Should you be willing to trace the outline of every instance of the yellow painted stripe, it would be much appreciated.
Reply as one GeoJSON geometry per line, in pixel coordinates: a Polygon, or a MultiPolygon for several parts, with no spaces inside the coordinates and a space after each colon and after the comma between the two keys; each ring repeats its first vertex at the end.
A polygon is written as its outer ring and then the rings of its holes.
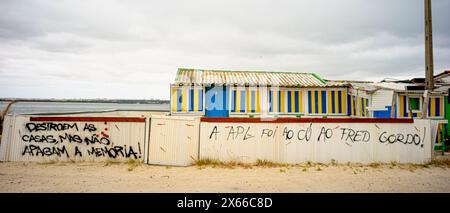
{"type": "Polygon", "coordinates": [[[436,115],[435,104],[436,106],[436,99],[434,98],[429,98],[431,99],[430,104],[430,117],[435,117],[436,115]]]}
{"type": "Polygon", "coordinates": [[[236,112],[240,112],[240,99],[241,101],[240,97],[241,95],[240,90],[236,90],[235,105],[236,112]]]}
{"type": "Polygon", "coordinates": [[[184,112],[188,111],[187,110],[187,95],[186,88],[182,88],[182,101],[181,105],[182,107],[181,111],[184,112]]]}
{"type": "Polygon", "coordinates": [[[247,88],[246,91],[246,110],[249,114],[251,111],[251,92],[249,88],[247,88]]]}
{"type": "Polygon", "coordinates": [[[367,114],[369,114],[369,112],[367,108],[369,106],[368,103],[369,99],[366,99],[365,102],[365,106],[364,110],[365,108],[365,113],[366,117],[371,117],[367,114]]]}
{"type": "Polygon", "coordinates": [[[260,94],[259,87],[256,91],[256,96],[255,94],[256,98],[255,102],[256,108],[256,112],[260,112],[260,94]]]}
{"type": "Polygon", "coordinates": [[[172,100],[172,109],[171,107],[172,112],[176,112],[177,110],[177,90],[176,88],[172,88],[171,98],[172,100]]]}
{"type": "Polygon", "coordinates": [[[281,101],[280,106],[280,112],[285,112],[285,91],[281,91],[280,96],[280,103],[281,101]]]}
{"type": "Polygon", "coordinates": [[[441,124],[438,124],[438,132],[437,130],[438,134],[438,143],[441,143],[442,139],[441,141],[441,135],[442,137],[441,132],[442,134],[441,129],[441,124]]]}
{"type": "Polygon", "coordinates": [[[291,109],[291,112],[295,112],[295,103],[296,105],[295,100],[295,91],[292,90],[291,93],[290,97],[291,99],[291,107],[290,105],[291,109]]]}
{"type": "Polygon", "coordinates": [[[318,90],[318,110],[319,112],[317,113],[323,113],[322,110],[322,95],[320,90],[318,90]]]}
{"type": "Polygon", "coordinates": [[[355,106],[355,102],[354,98],[356,97],[352,96],[351,97],[351,115],[357,115],[355,114],[354,114],[355,106]]]}
{"type": "Polygon", "coordinates": [[[332,112],[333,103],[332,102],[332,96],[331,98],[332,94],[330,89],[327,93],[328,93],[327,104],[328,110],[328,114],[331,114],[332,112]]]}
{"type": "Polygon", "coordinates": [[[278,98],[277,92],[275,90],[271,90],[272,94],[272,112],[274,113],[279,111],[277,111],[278,109],[278,105],[277,107],[278,101],[277,96],[278,98]]]}
{"type": "Polygon", "coordinates": [[[317,113],[315,110],[315,93],[312,89],[311,94],[311,109],[312,107],[311,112],[313,113],[317,113]]]}
{"type": "Polygon", "coordinates": [[[404,105],[403,96],[398,96],[399,100],[399,117],[403,117],[404,113],[404,109],[403,111],[404,105]]]}
{"type": "Polygon", "coordinates": [[[194,110],[195,112],[199,111],[198,100],[198,94],[199,90],[196,88],[194,88],[194,99],[193,97],[194,103],[194,110]]]}
{"type": "Polygon", "coordinates": [[[298,101],[299,107],[299,112],[303,112],[303,102],[302,95],[302,91],[299,91],[299,103],[298,101]]]}
{"type": "Polygon", "coordinates": [[[341,108],[343,113],[347,113],[347,102],[346,97],[347,99],[347,95],[348,94],[344,93],[344,91],[341,91],[342,104],[342,108],[341,108]]]}

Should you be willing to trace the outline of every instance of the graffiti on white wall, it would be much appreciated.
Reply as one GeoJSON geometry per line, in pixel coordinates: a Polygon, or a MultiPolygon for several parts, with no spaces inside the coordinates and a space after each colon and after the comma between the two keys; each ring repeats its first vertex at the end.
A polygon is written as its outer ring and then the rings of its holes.
{"type": "Polygon", "coordinates": [[[142,140],[136,140],[124,141],[123,136],[120,140],[120,135],[121,131],[125,134],[127,134],[129,124],[118,123],[86,122],[28,122],[24,124],[24,128],[19,129],[20,145],[20,152],[22,156],[26,158],[39,157],[49,157],[53,159],[58,158],[72,159],[76,158],[81,159],[105,158],[116,159],[139,159],[143,158],[143,147],[142,140]]]}
{"type": "Polygon", "coordinates": [[[311,161],[328,162],[334,160],[357,162],[391,161],[406,162],[419,162],[431,156],[430,131],[426,121],[415,121],[415,123],[211,123],[202,123],[201,146],[200,157],[216,158],[223,160],[253,161],[257,159],[264,159],[276,161],[293,163],[311,161]]]}

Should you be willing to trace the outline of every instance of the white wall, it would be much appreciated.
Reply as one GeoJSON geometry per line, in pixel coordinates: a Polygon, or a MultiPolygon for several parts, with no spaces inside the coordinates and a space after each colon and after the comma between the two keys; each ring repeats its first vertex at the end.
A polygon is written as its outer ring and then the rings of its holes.
{"type": "Polygon", "coordinates": [[[387,110],[386,107],[387,106],[391,106],[392,104],[393,92],[394,91],[390,90],[381,89],[376,91],[372,94],[372,100],[370,108],[370,110],[387,110]]]}
{"type": "Polygon", "coordinates": [[[432,152],[430,124],[430,120],[415,120],[414,123],[224,123],[202,122],[200,135],[200,158],[210,158],[225,161],[231,161],[254,162],[258,159],[284,163],[299,163],[311,161],[315,162],[328,163],[333,160],[343,163],[348,162],[366,163],[377,162],[424,163],[430,161],[432,152]],[[384,142],[391,134],[392,143],[384,142]],[[400,137],[400,141],[394,140],[394,137],[400,137]],[[407,144],[401,143],[408,138],[407,144]],[[304,138],[306,133],[309,139],[304,138]]]}
{"type": "Polygon", "coordinates": [[[147,146],[149,155],[146,162],[150,164],[166,165],[187,166],[198,159],[199,145],[199,123],[200,119],[198,117],[186,116],[152,116],[151,120],[150,137],[149,145],[147,146]]]}
{"type": "MultiPolygon", "coordinates": [[[[40,121],[30,121],[30,115],[7,116],[4,128],[5,133],[2,137],[2,141],[0,145],[0,161],[40,161],[59,160],[64,161],[68,160],[83,161],[102,161],[108,159],[115,160],[144,159],[144,155],[146,136],[146,122],[82,122],[60,121],[56,122],[40,121]],[[48,128],[50,125],[58,125],[54,128],[48,128]]],[[[64,117],[93,117],[91,116],[78,114],[64,117]]],[[[101,116],[101,113],[94,115],[101,116]]]]}

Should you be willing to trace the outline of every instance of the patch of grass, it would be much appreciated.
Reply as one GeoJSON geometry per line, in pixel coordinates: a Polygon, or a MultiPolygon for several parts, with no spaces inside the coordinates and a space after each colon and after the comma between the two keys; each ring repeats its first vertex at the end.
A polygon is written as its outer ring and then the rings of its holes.
{"type": "Polygon", "coordinates": [[[307,168],[303,168],[302,171],[305,172],[307,171],[307,168]]]}
{"type": "Polygon", "coordinates": [[[130,159],[126,161],[127,166],[128,164],[128,169],[126,170],[131,171],[132,171],[137,167],[143,164],[143,161],[142,160],[130,159]]]}
{"type": "Polygon", "coordinates": [[[104,162],[104,166],[109,166],[118,164],[122,163],[120,161],[109,159],[108,159],[104,162]]]}
{"type": "Polygon", "coordinates": [[[194,164],[192,165],[201,166],[217,166],[223,163],[218,160],[207,158],[203,158],[205,159],[201,159],[194,161],[194,164]]]}
{"type": "Polygon", "coordinates": [[[380,168],[378,167],[382,166],[382,164],[377,162],[373,163],[370,163],[368,166],[372,168],[380,168]]]}
{"type": "Polygon", "coordinates": [[[55,164],[59,162],[58,160],[48,160],[50,161],[39,162],[36,164],[41,165],[51,165],[55,164]]]}
{"type": "Polygon", "coordinates": [[[317,171],[322,171],[321,167],[319,165],[316,170],[317,171]]]}
{"type": "Polygon", "coordinates": [[[265,167],[273,168],[274,167],[287,167],[288,165],[289,164],[281,163],[276,163],[271,161],[258,159],[254,165],[256,166],[265,167]]]}
{"type": "Polygon", "coordinates": [[[282,173],[286,173],[286,169],[280,169],[279,171],[282,173]]]}
{"type": "Polygon", "coordinates": [[[333,166],[337,166],[338,164],[336,160],[335,159],[331,159],[331,165],[333,166]]]}
{"type": "Polygon", "coordinates": [[[450,159],[448,158],[444,158],[442,159],[433,159],[429,162],[423,165],[424,167],[427,166],[426,168],[431,167],[437,167],[446,168],[450,168],[450,159]]]}
{"type": "Polygon", "coordinates": [[[390,163],[391,167],[395,167],[399,165],[398,164],[396,161],[391,161],[390,163]]]}

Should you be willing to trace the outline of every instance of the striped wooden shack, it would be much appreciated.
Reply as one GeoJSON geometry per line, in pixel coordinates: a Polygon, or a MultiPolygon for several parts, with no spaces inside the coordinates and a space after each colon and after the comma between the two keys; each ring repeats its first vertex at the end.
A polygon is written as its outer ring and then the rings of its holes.
{"type": "Polygon", "coordinates": [[[359,109],[353,114],[361,116],[367,115],[364,108],[369,104],[368,99],[363,99],[359,96],[348,96],[348,85],[344,84],[330,85],[317,75],[312,73],[276,72],[245,71],[203,70],[182,68],[177,71],[175,82],[171,84],[171,114],[176,115],[199,115],[209,117],[313,117],[341,117],[349,116],[352,110],[359,109]]]}

